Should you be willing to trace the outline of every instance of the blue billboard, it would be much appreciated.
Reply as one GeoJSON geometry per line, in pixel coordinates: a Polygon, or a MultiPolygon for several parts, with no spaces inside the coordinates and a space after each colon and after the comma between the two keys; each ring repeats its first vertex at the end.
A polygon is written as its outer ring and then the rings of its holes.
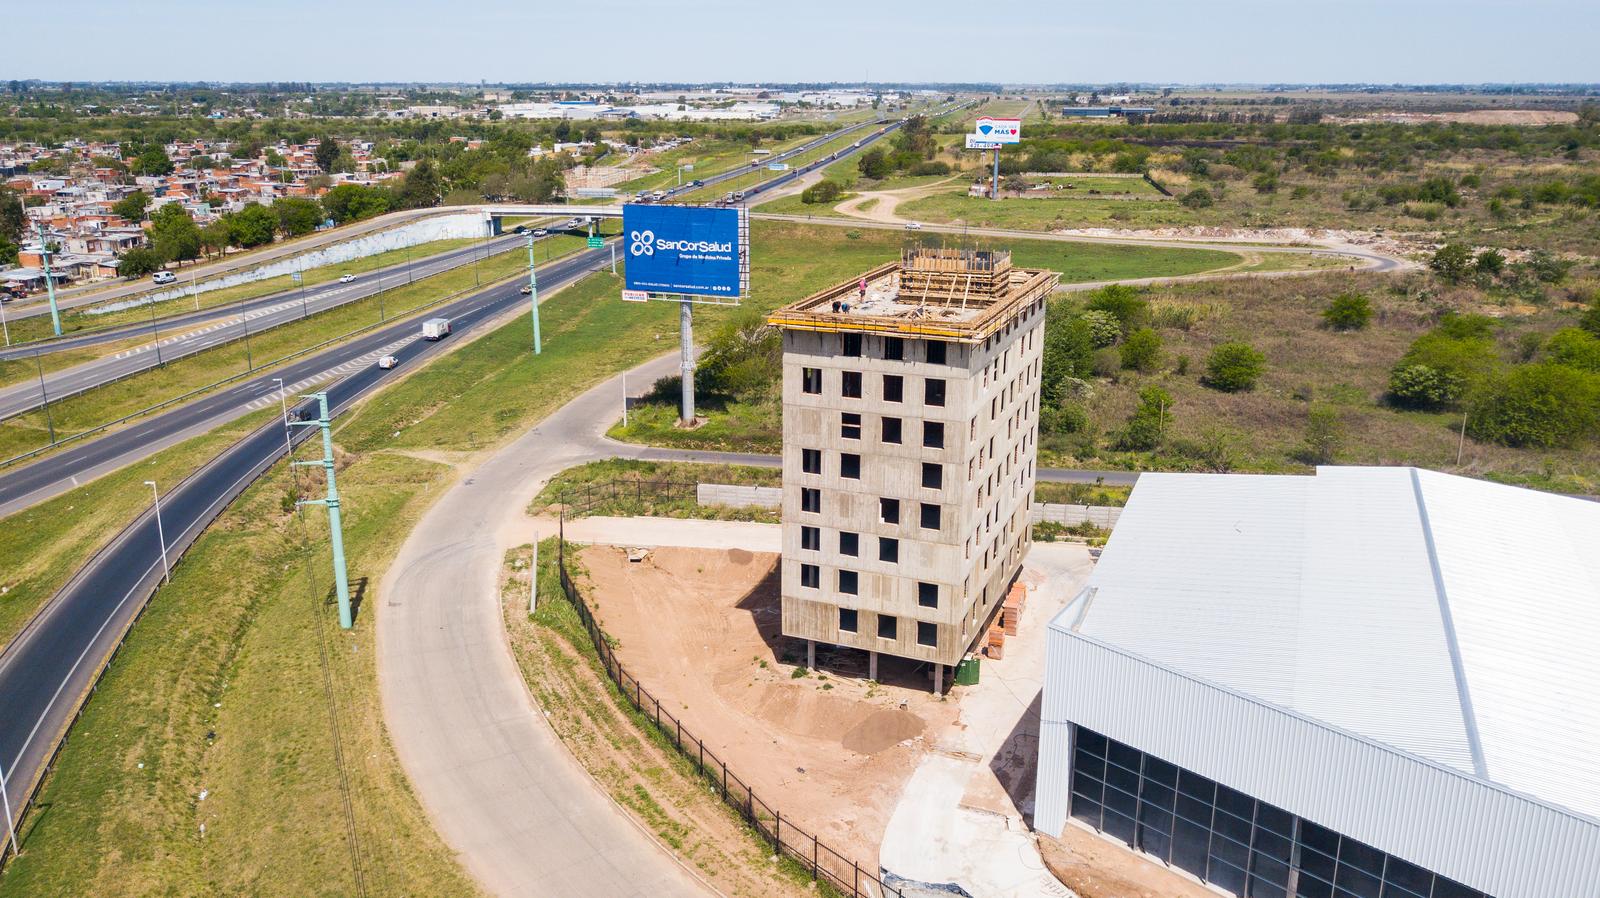
{"type": "Polygon", "coordinates": [[[741,294],[741,246],[739,232],[739,210],[730,208],[636,204],[624,205],[623,226],[626,250],[626,289],[661,293],[686,294],[734,298],[741,294]]]}

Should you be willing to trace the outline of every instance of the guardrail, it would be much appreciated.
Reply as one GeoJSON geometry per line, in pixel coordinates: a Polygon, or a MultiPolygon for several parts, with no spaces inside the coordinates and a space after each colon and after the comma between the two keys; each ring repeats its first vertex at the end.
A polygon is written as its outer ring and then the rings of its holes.
{"type": "Polygon", "coordinates": [[[859,863],[824,843],[812,832],[782,817],[781,810],[755,794],[753,788],[676,718],[620,663],[565,565],[564,514],[558,536],[558,568],[563,595],[575,610],[608,677],[646,725],[694,766],[695,771],[714,791],[777,856],[797,865],[799,870],[824,889],[853,898],[905,897],[902,891],[886,883],[869,868],[863,869],[859,863]]]}

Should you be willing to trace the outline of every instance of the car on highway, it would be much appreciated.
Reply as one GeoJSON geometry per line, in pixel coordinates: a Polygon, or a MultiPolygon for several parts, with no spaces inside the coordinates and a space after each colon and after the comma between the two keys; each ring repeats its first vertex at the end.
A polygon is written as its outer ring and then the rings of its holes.
{"type": "Polygon", "coordinates": [[[689,186],[694,187],[700,187],[704,186],[704,180],[696,179],[691,181],[689,186]]]}
{"type": "Polygon", "coordinates": [[[531,295],[533,291],[533,288],[531,284],[524,284],[519,290],[520,295],[531,295]]]}
{"type": "Polygon", "coordinates": [[[170,284],[176,282],[177,278],[174,273],[167,271],[162,271],[154,274],[152,279],[155,284],[170,284]]]}
{"type": "Polygon", "coordinates": [[[378,359],[377,366],[383,370],[390,370],[398,366],[399,360],[395,355],[384,355],[378,359]]]}
{"type": "Polygon", "coordinates": [[[921,230],[923,226],[920,222],[910,221],[905,224],[905,230],[921,230]]]}
{"type": "Polygon", "coordinates": [[[533,231],[533,236],[536,238],[541,238],[547,236],[549,232],[545,229],[541,228],[533,231]]]}
{"type": "Polygon", "coordinates": [[[519,235],[527,233],[528,229],[526,225],[518,225],[513,228],[513,233],[519,235]]]}
{"type": "Polygon", "coordinates": [[[339,283],[344,284],[352,283],[355,279],[355,275],[353,274],[346,273],[339,278],[339,283]]]}

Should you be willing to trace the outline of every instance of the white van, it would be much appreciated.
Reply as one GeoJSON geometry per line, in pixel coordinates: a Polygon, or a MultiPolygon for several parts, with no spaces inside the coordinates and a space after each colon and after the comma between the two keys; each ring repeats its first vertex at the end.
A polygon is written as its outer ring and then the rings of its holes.
{"type": "Polygon", "coordinates": [[[421,336],[427,341],[436,341],[451,334],[451,321],[447,318],[440,317],[426,320],[422,323],[421,336]]]}
{"type": "Polygon", "coordinates": [[[177,279],[176,275],[172,272],[168,271],[160,271],[153,274],[153,283],[160,285],[175,283],[177,279]]]}

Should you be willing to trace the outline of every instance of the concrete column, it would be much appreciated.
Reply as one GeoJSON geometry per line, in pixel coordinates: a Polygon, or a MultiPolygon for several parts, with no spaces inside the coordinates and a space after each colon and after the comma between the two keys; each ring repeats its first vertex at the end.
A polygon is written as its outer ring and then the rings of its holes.
{"type": "Polygon", "coordinates": [[[695,366],[693,350],[692,315],[692,304],[686,299],[680,302],[680,361],[681,383],[680,416],[681,422],[685,427],[693,426],[696,417],[694,397],[694,380],[695,366]]]}
{"type": "Polygon", "coordinates": [[[806,665],[808,669],[816,670],[815,655],[815,644],[814,640],[807,639],[807,661],[806,665]]]}
{"type": "Polygon", "coordinates": [[[943,679],[943,671],[944,665],[935,663],[933,672],[934,680],[934,695],[942,695],[943,679]]]}
{"type": "Polygon", "coordinates": [[[869,653],[869,668],[868,679],[875,682],[878,678],[878,652],[872,649],[869,653]]]}

